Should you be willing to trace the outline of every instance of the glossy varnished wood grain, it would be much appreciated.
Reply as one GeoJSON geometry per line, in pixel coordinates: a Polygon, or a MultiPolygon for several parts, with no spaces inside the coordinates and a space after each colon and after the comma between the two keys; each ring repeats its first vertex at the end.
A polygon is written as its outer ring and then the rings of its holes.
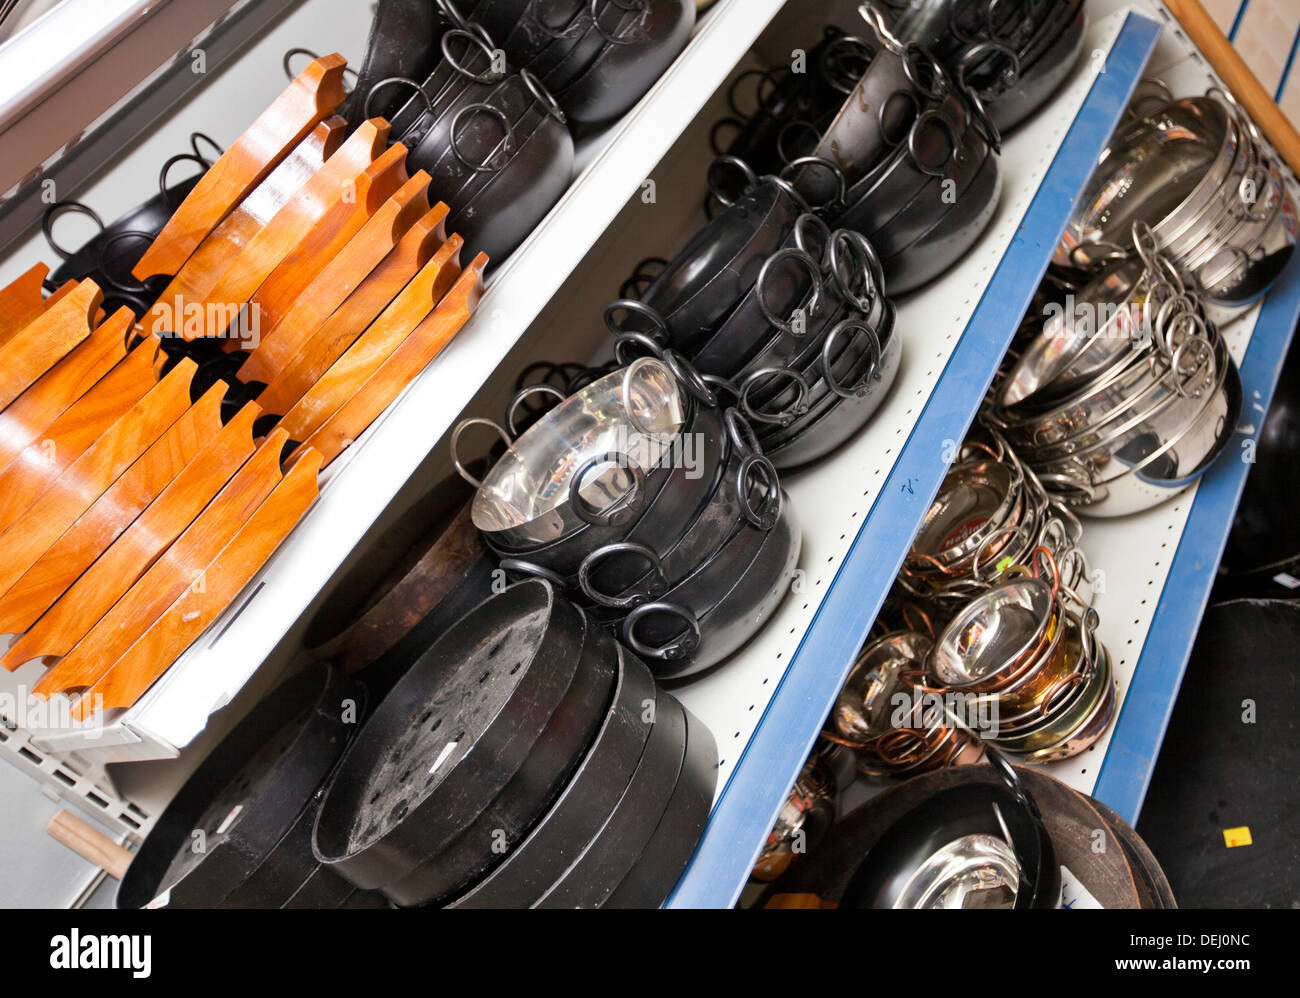
{"type": "Polygon", "coordinates": [[[365,382],[437,306],[460,274],[459,255],[463,242],[458,235],[452,235],[432,258],[384,311],[303,396],[284,417],[280,424],[296,440],[304,441],[347,402],[365,382]]]}
{"type": "MultiPolygon", "coordinates": [[[[224,305],[242,304],[249,301],[279,264],[300,245],[329,209],[351,193],[356,180],[385,150],[389,125],[381,119],[365,123],[353,133],[313,176],[248,243],[208,294],[207,300],[224,305]]],[[[221,335],[223,329],[207,328],[205,336],[221,335]]],[[[187,327],[184,334],[187,339],[194,338],[187,327]]]]}
{"type": "Polygon", "coordinates": [[[99,710],[130,707],[195,639],[230,605],[280,545],[318,497],[317,477],[322,463],[320,454],[307,450],[299,453],[282,481],[203,572],[203,586],[191,586],[159,617],[73,706],[73,716],[83,721],[99,710]]]}
{"type": "Polygon", "coordinates": [[[159,274],[175,275],[203,240],[321,120],[333,114],[345,98],[343,79],[346,61],[336,53],[313,61],[256,120],[201,178],[132,271],[140,281],[159,274]]]}
{"type": "Polygon", "coordinates": [[[341,145],[346,135],[346,120],[336,116],[320,123],[200,245],[145,316],[145,323],[155,334],[184,331],[183,315],[187,303],[205,304],[215,285],[251,240],[312,177],[341,145]]]}
{"type": "Polygon", "coordinates": [[[10,284],[0,290],[0,346],[4,345],[12,335],[41,315],[45,308],[43,283],[49,272],[49,267],[42,263],[34,266],[10,284]]]}
{"type": "Polygon", "coordinates": [[[410,179],[406,170],[406,148],[399,143],[390,147],[353,179],[341,197],[331,205],[300,241],[285,257],[251,298],[250,307],[256,310],[259,327],[279,321],[313,282],[322,269],[338,256],[369,220],[410,179]]]}
{"type": "Polygon", "coordinates": [[[56,420],[126,356],[126,337],[134,321],[133,313],[124,307],[97,329],[0,414],[0,468],[5,467],[30,445],[56,420]]]}
{"type": "Polygon", "coordinates": [[[258,399],[266,411],[283,415],[288,411],[416,276],[446,241],[445,222],[450,209],[440,202],[409,229],[398,244],[329,318],[309,334],[296,352],[280,351],[274,338],[265,347],[270,351],[263,359],[255,352],[240,370],[240,377],[249,381],[263,381],[268,369],[268,359],[274,363],[277,372],[258,399]]]}
{"type": "Polygon", "coordinates": [[[464,325],[478,305],[484,292],[482,276],[489,259],[481,253],[460,276],[455,285],[433,312],[374,372],[347,402],[308,438],[306,445],[319,451],[328,465],[361,434],[433,359],[464,325]]]}
{"type": "Polygon", "coordinates": [[[43,375],[90,335],[93,315],[102,303],[102,292],[93,281],[84,281],[57,303],[44,311],[14,334],[0,349],[0,410],[7,407],[43,375]]]}
{"type": "Polygon", "coordinates": [[[65,592],[46,603],[48,609],[33,623],[28,612],[18,605],[18,588],[0,612],[0,633],[27,631],[0,660],[10,670],[34,659],[65,656],[194,522],[251,457],[255,448],[251,429],[262,410],[252,404],[245,406],[119,538],[65,592]]]}
{"type": "Polygon", "coordinates": [[[0,535],[0,594],[7,591],[75,521],[93,505],[159,438],[190,409],[190,384],[197,365],[186,359],[102,434],[96,442],[58,477],[51,487],[0,535]]]}
{"type": "Polygon", "coordinates": [[[420,171],[382,205],[342,250],[322,267],[316,277],[303,291],[281,320],[270,323],[262,316],[260,344],[240,369],[240,376],[246,380],[269,383],[286,362],[294,358],[323,322],[332,315],[375,269],[417,221],[429,212],[427,193],[430,177],[425,171],[420,171]]]}
{"type": "Polygon", "coordinates": [[[90,389],[0,471],[0,531],[4,530],[49,488],[57,478],[93,444],[115,422],[140,401],[155,383],[150,369],[157,341],[151,339],[136,346],[127,357],[90,389]]]}
{"type": "Polygon", "coordinates": [[[98,622],[88,626],[69,653],[44,674],[32,691],[39,697],[91,685],[119,659],[140,635],[192,586],[203,588],[203,571],[227,545],[282,480],[280,455],[288,436],[281,431],[273,432],[198,518],[129,589],[98,622]]]}
{"type": "Polygon", "coordinates": [[[90,506],[0,598],[0,633],[16,633],[31,625],[164,491],[180,473],[200,456],[221,430],[221,403],[226,390],[225,382],[218,382],[181,417],[90,506]]]}

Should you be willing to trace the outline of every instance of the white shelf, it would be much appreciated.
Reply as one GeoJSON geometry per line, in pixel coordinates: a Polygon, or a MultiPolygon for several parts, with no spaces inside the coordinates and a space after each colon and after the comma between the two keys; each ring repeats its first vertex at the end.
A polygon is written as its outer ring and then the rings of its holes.
{"type": "MultiPolygon", "coordinates": [[[[173,756],[204,729],[209,715],[229,701],[273,651],[549,301],[578,268],[584,257],[778,10],[784,0],[722,0],[702,23],[686,51],[635,109],[620,122],[556,208],[520,249],[495,271],[478,313],[445,351],[366,434],[331,469],[318,503],[242,596],[132,708],[109,716],[103,730],[85,732],[54,728],[33,733],[34,741],[49,751],[92,751],[113,762],[173,756]]],[[[304,45],[322,52],[337,50],[355,59],[368,31],[369,6],[343,0],[311,0],[262,39],[144,147],[133,152],[111,170],[110,189],[101,197],[98,185],[84,196],[110,218],[142,197],[140,177],[151,177],[170,152],[185,147],[190,128],[205,128],[229,142],[284,85],[279,58],[287,48],[304,45]]],[[[49,255],[34,239],[12,252],[0,269],[0,281],[49,255]]]]}

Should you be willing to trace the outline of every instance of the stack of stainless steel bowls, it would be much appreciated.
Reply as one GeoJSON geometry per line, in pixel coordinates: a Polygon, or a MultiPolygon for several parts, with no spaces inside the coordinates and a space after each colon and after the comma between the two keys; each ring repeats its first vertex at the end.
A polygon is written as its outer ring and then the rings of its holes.
{"type": "Polygon", "coordinates": [[[946,477],[921,526],[901,570],[897,584],[910,595],[935,607],[943,620],[998,581],[1005,566],[1025,563],[1036,546],[1049,549],[1062,573],[1062,588],[1078,606],[1086,608],[1091,598],[1090,575],[1086,560],[1078,544],[1083,531],[1080,522],[1060,500],[1049,496],[1033,472],[1024,466],[1000,435],[990,431],[987,442],[969,439],[946,477]]]}
{"type": "Polygon", "coordinates": [[[926,690],[919,680],[934,644],[931,639],[915,631],[897,631],[878,638],[864,646],[838,698],[831,716],[835,732],[824,732],[824,737],[856,751],[858,771],[873,777],[913,775],[946,766],[973,763],[982,757],[983,749],[979,739],[965,729],[952,724],[940,703],[925,696],[926,690]]]}
{"type": "Polygon", "coordinates": [[[1193,484],[1228,444],[1241,408],[1241,386],[1236,366],[1214,324],[1207,317],[1196,294],[1168,259],[1156,250],[1152,231],[1139,221],[1133,224],[1134,257],[1115,260],[1062,307],[1052,311],[1040,332],[995,383],[985,415],[1049,491],[1080,512],[1098,516],[1121,516],[1159,504],[1193,484]]]}
{"type": "Polygon", "coordinates": [[[1149,224],[1155,243],[1221,318],[1261,297],[1281,273],[1294,248],[1298,229],[1295,204],[1276,165],[1265,151],[1255,125],[1231,98],[1218,89],[1202,97],[1173,100],[1153,108],[1150,95],[1131,109],[1130,118],[1111,139],[1052,260],[1058,271],[1083,282],[1108,262],[1133,257],[1128,235],[1135,220],[1149,224]]]}
{"type": "Polygon", "coordinates": [[[927,660],[926,688],[948,694],[966,694],[963,712],[977,717],[981,736],[989,743],[1032,762],[1064,759],[1084,751],[1102,735],[1114,718],[1116,700],[1110,656],[1095,635],[1098,618],[1094,610],[1077,613],[1065,602],[1050,554],[1040,547],[1034,553],[1035,571],[1019,565],[1008,572],[1008,578],[967,604],[940,633],[927,660]],[[1050,581],[1035,574],[1045,562],[1051,573],[1050,581]]]}
{"type": "Polygon", "coordinates": [[[550,386],[532,386],[515,398],[506,417],[507,426],[527,396],[549,395],[559,403],[516,437],[487,419],[463,420],[452,436],[454,454],[465,429],[476,422],[492,426],[509,447],[479,482],[456,456],[457,469],[477,488],[471,518],[507,573],[544,578],[562,587],[592,621],[607,626],[662,678],[677,678],[709,667],[736,650],[763,625],[789,590],[801,545],[799,530],[776,473],[736,409],[718,409],[713,392],[679,356],[667,350],[662,357],[641,358],[596,380],[567,398],[550,386]]]}

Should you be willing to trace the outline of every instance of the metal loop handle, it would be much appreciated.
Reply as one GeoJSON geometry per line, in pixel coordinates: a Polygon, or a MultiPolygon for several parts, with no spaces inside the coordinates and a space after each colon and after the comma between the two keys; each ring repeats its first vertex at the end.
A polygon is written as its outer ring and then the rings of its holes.
{"type": "Polygon", "coordinates": [[[551,385],[543,383],[528,386],[517,392],[509,404],[506,413],[506,429],[512,437],[516,438],[521,434],[515,423],[515,417],[522,402],[528,397],[535,394],[542,394],[554,397],[561,403],[567,399],[566,395],[557,388],[551,385]]]}
{"type": "Polygon", "coordinates": [[[500,49],[493,49],[490,38],[473,30],[479,26],[472,21],[470,29],[454,28],[443,35],[440,45],[443,56],[455,72],[475,82],[488,85],[502,82],[507,75],[505,71],[497,70],[495,66],[500,49]],[[452,39],[466,38],[471,45],[465,49],[464,55],[469,55],[473,47],[478,47],[489,61],[489,71],[484,74],[477,73],[461,64],[461,56],[457,56],[451,47],[452,39]]]}
{"type": "Polygon", "coordinates": [[[840,322],[831,330],[823,344],[820,356],[821,373],[829,389],[838,396],[845,399],[860,398],[865,396],[873,379],[879,380],[880,376],[879,368],[882,358],[882,346],[877,332],[867,323],[854,317],[840,322]],[[834,345],[846,330],[865,333],[869,338],[868,345],[871,351],[871,362],[867,372],[857,385],[845,387],[834,377],[832,354],[834,345]]]}
{"type": "Polygon", "coordinates": [[[647,351],[647,355],[664,360],[664,349],[662,345],[651,337],[643,333],[630,331],[619,334],[616,338],[614,348],[615,361],[621,366],[628,365],[638,358],[627,358],[623,351],[623,347],[636,346],[647,351]]]}
{"type": "Polygon", "coordinates": [[[514,558],[507,558],[500,561],[497,566],[505,572],[525,576],[529,576],[541,579],[550,583],[562,592],[568,587],[565,580],[555,572],[527,560],[514,558]]]}
{"type": "Polygon", "coordinates": [[[829,160],[815,155],[807,155],[790,160],[779,174],[779,178],[786,181],[798,191],[793,174],[803,171],[820,169],[826,171],[830,176],[835,189],[834,196],[820,203],[813,203],[803,191],[798,192],[811,211],[827,211],[844,202],[847,194],[848,184],[845,174],[838,166],[829,160]]]}
{"type": "Polygon", "coordinates": [[[722,167],[730,168],[739,172],[746,182],[739,197],[743,197],[759,185],[758,174],[743,160],[733,155],[725,155],[715,158],[709,165],[706,177],[707,187],[712,196],[725,207],[732,207],[738,199],[730,199],[720,188],[717,182],[717,170],[722,167]]]}
{"type": "Polygon", "coordinates": [[[781,515],[783,504],[783,497],[776,468],[767,457],[752,454],[744,457],[737,472],[736,487],[742,513],[750,524],[760,530],[769,531],[775,527],[781,515]],[[757,508],[754,503],[753,491],[755,474],[763,478],[761,497],[757,508]]]}
{"type": "MultiPolygon", "coordinates": [[[[174,155],[165,161],[160,171],[158,183],[160,193],[168,204],[173,203],[173,197],[172,192],[167,183],[171,170],[178,164],[182,162],[191,162],[200,167],[200,175],[209,169],[211,164],[199,154],[194,152],[187,152],[174,155]]],[[[179,201],[174,202],[179,205],[179,201]]]]}
{"type": "Polygon", "coordinates": [[[751,424],[744,419],[737,408],[733,407],[724,410],[724,422],[729,440],[738,453],[744,456],[762,456],[762,449],[751,424]]]}
{"type": "Polygon", "coordinates": [[[823,276],[819,263],[803,250],[795,247],[786,247],[776,252],[765,261],[758,275],[754,288],[754,294],[762,315],[771,326],[797,338],[808,335],[806,325],[802,332],[795,328],[795,322],[802,312],[805,324],[808,314],[816,310],[820,303],[823,290],[823,276]],[[804,268],[811,279],[812,293],[803,306],[796,306],[788,320],[777,317],[768,303],[766,292],[774,268],[787,260],[793,260],[804,268]]]}
{"type": "Polygon", "coordinates": [[[645,487],[646,472],[628,455],[615,452],[609,452],[589,459],[580,466],[570,481],[569,498],[571,506],[578,517],[588,524],[599,527],[612,527],[625,525],[636,517],[647,499],[645,487]],[[607,507],[600,509],[588,503],[581,495],[581,488],[590,473],[595,467],[612,464],[629,472],[632,478],[632,483],[626,492],[607,507]]]}
{"type": "Polygon", "coordinates": [[[801,373],[788,367],[768,367],[754,372],[747,377],[741,387],[739,403],[741,412],[749,423],[761,423],[786,427],[808,412],[810,407],[808,401],[811,391],[811,385],[801,373]],[[772,378],[787,378],[793,383],[797,391],[796,399],[787,407],[775,413],[762,412],[751,405],[751,393],[755,387],[764,382],[769,383],[772,378]]]}
{"type": "Polygon", "coordinates": [[[111,272],[108,266],[109,250],[119,242],[128,239],[139,239],[147,245],[154,241],[156,234],[142,230],[125,230],[113,234],[106,240],[94,246],[94,252],[99,273],[107,283],[117,290],[130,295],[147,295],[149,291],[145,284],[134,279],[124,280],[111,272]]]}
{"type": "Polygon", "coordinates": [[[488,426],[496,432],[507,447],[512,446],[513,440],[506,430],[494,421],[483,417],[478,417],[462,420],[453,431],[450,442],[451,452],[455,469],[465,481],[476,489],[481,489],[483,485],[482,481],[473,476],[466,468],[459,455],[459,443],[464,431],[471,426],[478,425],[488,426]]]}
{"type": "Polygon", "coordinates": [[[411,78],[394,76],[383,79],[372,85],[366,96],[363,108],[363,114],[366,119],[373,117],[373,103],[375,95],[384,88],[400,84],[410,88],[422,97],[428,112],[433,113],[434,109],[432,100],[419,83],[411,78]]]}
{"type": "Polygon", "coordinates": [[[956,159],[959,149],[959,139],[952,125],[945,116],[936,109],[930,108],[917,117],[910,128],[908,136],[908,153],[914,165],[925,175],[938,178],[946,176],[948,168],[956,159]],[[918,136],[922,127],[931,121],[938,122],[948,141],[948,154],[941,163],[933,166],[923,161],[918,146],[918,136]]]}
{"type": "Polygon", "coordinates": [[[996,40],[984,40],[972,45],[957,58],[957,80],[963,88],[985,100],[992,100],[1004,93],[1019,80],[1021,69],[1021,62],[1018,54],[1011,46],[996,40]],[[993,55],[995,68],[997,55],[1004,57],[1008,63],[1007,69],[994,74],[994,83],[982,90],[977,89],[969,82],[968,75],[974,67],[975,60],[987,55],[993,55]]]}
{"type": "Polygon", "coordinates": [[[629,541],[622,541],[598,548],[583,559],[578,572],[579,587],[583,594],[597,604],[612,609],[627,609],[663,594],[669,587],[659,555],[646,545],[629,541]],[[642,590],[623,596],[614,596],[600,592],[591,581],[591,573],[608,558],[620,554],[631,555],[642,559],[647,563],[651,577],[642,590]]]}
{"type": "Polygon", "coordinates": [[[669,349],[664,351],[663,360],[670,372],[693,399],[709,408],[717,407],[717,398],[696,368],[678,352],[669,349]]]}
{"type": "MultiPolygon", "coordinates": [[[[671,340],[671,331],[665,318],[658,310],[635,299],[619,299],[609,304],[604,311],[604,318],[607,329],[617,338],[634,334],[641,335],[654,340],[661,347],[671,340]],[[615,319],[619,311],[639,316],[647,320],[653,328],[653,332],[649,335],[641,331],[624,329],[615,319]]],[[[662,352],[658,354],[662,360],[662,352]]]]}
{"type": "Polygon", "coordinates": [[[89,206],[79,201],[67,200],[55,202],[46,209],[42,217],[42,231],[49,247],[62,259],[68,259],[75,254],[65,250],[53,239],[53,226],[55,221],[64,214],[81,214],[93,220],[102,234],[106,227],[100,216],[89,206]]]}
{"type": "Polygon", "coordinates": [[[702,640],[701,625],[696,615],[688,609],[672,603],[655,602],[640,605],[625,618],[622,629],[623,642],[641,657],[663,661],[680,661],[698,649],[702,640]],[[687,633],[658,648],[649,646],[640,640],[636,633],[636,626],[646,617],[658,613],[679,618],[687,627],[687,633]]]}
{"type": "Polygon", "coordinates": [[[844,300],[854,305],[862,312],[869,313],[874,305],[877,293],[884,295],[884,276],[883,265],[875,249],[862,233],[840,229],[831,236],[829,254],[829,268],[834,286],[844,300]],[[863,284],[863,291],[860,295],[855,289],[858,283],[863,284]],[[847,259],[841,249],[846,247],[849,252],[847,259]]]}
{"type": "Polygon", "coordinates": [[[498,173],[507,166],[516,153],[518,148],[513,127],[508,116],[498,108],[490,104],[479,102],[467,106],[458,111],[452,122],[449,137],[450,150],[459,162],[474,173],[498,173]],[[462,136],[461,131],[464,126],[464,120],[467,116],[480,113],[494,117],[502,126],[505,132],[504,140],[493,147],[485,160],[481,163],[474,163],[466,156],[461,147],[462,136]],[[506,160],[499,165],[491,165],[491,159],[499,153],[504,153],[506,160]]]}
{"type": "Polygon", "coordinates": [[[529,68],[522,68],[518,74],[525,85],[534,97],[542,106],[546,115],[562,124],[567,124],[567,117],[552,93],[538,77],[529,68]]]}

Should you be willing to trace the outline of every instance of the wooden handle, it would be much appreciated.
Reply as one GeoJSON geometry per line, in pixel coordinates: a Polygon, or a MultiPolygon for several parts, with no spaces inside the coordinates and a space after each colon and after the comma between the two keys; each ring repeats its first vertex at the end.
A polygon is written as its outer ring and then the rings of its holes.
{"type": "Polygon", "coordinates": [[[1166,5],[1239,102],[1258,125],[1292,170],[1300,174],[1300,136],[1236,50],[1197,0],[1165,0],[1166,5]]]}
{"type": "Polygon", "coordinates": [[[101,868],[116,880],[121,881],[133,859],[134,854],[114,841],[85,821],[63,809],[55,815],[47,826],[47,833],[92,864],[101,868]]]}

